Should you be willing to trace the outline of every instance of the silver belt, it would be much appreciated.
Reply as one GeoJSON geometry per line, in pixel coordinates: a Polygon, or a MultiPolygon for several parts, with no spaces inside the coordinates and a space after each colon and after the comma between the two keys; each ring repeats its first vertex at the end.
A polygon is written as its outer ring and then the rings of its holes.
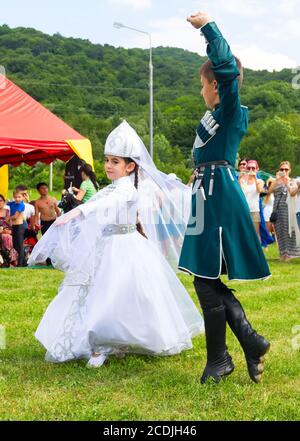
{"type": "Polygon", "coordinates": [[[112,225],[108,225],[104,228],[103,233],[104,236],[108,236],[116,234],[125,234],[132,233],[136,231],[136,225],[132,224],[110,224],[112,225]]]}
{"type": "Polygon", "coordinates": [[[194,186],[192,192],[194,195],[199,189],[202,191],[203,197],[206,200],[204,189],[202,185],[205,172],[205,168],[210,167],[211,171],[209,187],[209,191],[208,195],[211,196],[213,195],[214,180],[215,176],[215,172],[216,168],[223,167],[225,167],[229,169],[232,167],[228,162],[229,161],[221,160],[219,161],[215,161],[203,163],[197,165],[194,171],[195,177],[196,178],[194,186]]]}

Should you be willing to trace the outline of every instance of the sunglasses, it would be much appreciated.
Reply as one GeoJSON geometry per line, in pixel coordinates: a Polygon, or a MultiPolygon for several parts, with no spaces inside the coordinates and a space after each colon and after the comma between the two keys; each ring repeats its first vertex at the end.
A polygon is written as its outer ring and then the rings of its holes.
{"type": "Polygon", "coordinates": [[[247,166],[247,163],[240,163],[240,166],[247,166]]]}
{"type": "Polygon", "coordinates": [[[251,171],[255,171],[256,169],[256,167],[247,167],[247,170],[251,171]]]}
{"type": "Polygon", "coordinates": [[[289,171],[289,169],[287,168],[280,168],[280,171],[283,171],[281,172],[285,171],[289,171]]]}

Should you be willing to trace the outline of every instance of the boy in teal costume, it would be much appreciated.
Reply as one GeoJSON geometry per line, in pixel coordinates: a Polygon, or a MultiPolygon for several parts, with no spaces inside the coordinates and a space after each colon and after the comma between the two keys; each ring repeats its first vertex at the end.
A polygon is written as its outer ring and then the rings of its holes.
{"type": "Polygon", "coordinates": [[[244,351],[250,378],[255,382],[259,382],[264,369],[263,362],[270,345],[268,341],[254,331],[246,318],[243,308],[230,289],[220,279],[221,273],[227,273],[230,280],[251,280],[264,279],[271,275],[253,225],[247,202],[236,178],[234,168],[239,145],[248,127],[248,109],[240,104],[239,89],[242,82],[242,68],[239,61],[232,54],[230,48],[217,26],[207,14],[199,12],[187,19],[196,29],[200,29],[208,44],[207,51],[209,59],[201,68],[202,95],[208,107],[214,110],[207,112],[197,128],[193,154],[196,167],[193,188],[191,216],[184,240],[178,268],[195,276],[194,284],[203,312],[205,323],[207,354],[207,363],[200,381],[204,383],[210,378],[217,382],[223,377],[232,373],[234,365],[226,347],[226,321],[238,339],[244,351]],[[203,227],[199,229],[199,219],[194,218],[201,203],[203,227]]]}

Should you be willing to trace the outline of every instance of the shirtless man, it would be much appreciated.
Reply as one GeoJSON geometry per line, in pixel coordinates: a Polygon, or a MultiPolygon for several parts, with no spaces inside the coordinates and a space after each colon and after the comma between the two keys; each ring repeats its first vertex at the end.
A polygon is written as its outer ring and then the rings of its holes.
{"type": "Polygon", "coordinates": [[[61,213],[57,205],[57,200],[53,197],[48,195],[48,187],[46,183],[41,182],[36,187],[41,197],[35,201],[35,224],[37,225],[39,222],[39,213],[40,215],[41,232],[43,236],[49,228],[54,222],[61,213]]]}

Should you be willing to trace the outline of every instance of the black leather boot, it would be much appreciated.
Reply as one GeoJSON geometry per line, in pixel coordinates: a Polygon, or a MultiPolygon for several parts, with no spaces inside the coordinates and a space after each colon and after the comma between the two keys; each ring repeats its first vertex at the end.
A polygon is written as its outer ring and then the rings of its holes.
{"type": "Polygon", "coordinates": [[[215,308],[207,309],[203,310],[204,317],[207,353],[207,363],[201,378],[201,383],[204,384],[210,377],[217,383],[224,377],[230,375],[234,369],[234,365],[231,357],[227,351],[227,348],[225,343],[226,327],[226,322],[225,307],[222,305],[215,308]]]}
{"type": "Polygon", "coordinates": [[[226,338],[226,317],[225,308],[223,304],[222,296],[218,291],[218,280],[195,277],[194,282],[195,289],[200,302],[203,313],[205,327],[205,331],[207,351],[207,363],[201,378],[201,383],[203,384],[211,377],[215,382],[219,382],[221,378],[228,375],[234,371],[234,365],[231,356],[227,353],[226,338]]]}
{"type": "Polygon", "coordinates": [[[264,355],[270,350],[270,343],[262,336],[255,332],[247,319],[241,303],[237,300],[232,291],[235,290],[230,289],[220,281],[219,286],[220,291],[223,297],[223,302],[226,309],[226,319],[230,327],[240,343],[243,349],[245,356],[249,375],[252,381],[259,383],[261,380],[262,374],[264,370],[264,355]]]}

